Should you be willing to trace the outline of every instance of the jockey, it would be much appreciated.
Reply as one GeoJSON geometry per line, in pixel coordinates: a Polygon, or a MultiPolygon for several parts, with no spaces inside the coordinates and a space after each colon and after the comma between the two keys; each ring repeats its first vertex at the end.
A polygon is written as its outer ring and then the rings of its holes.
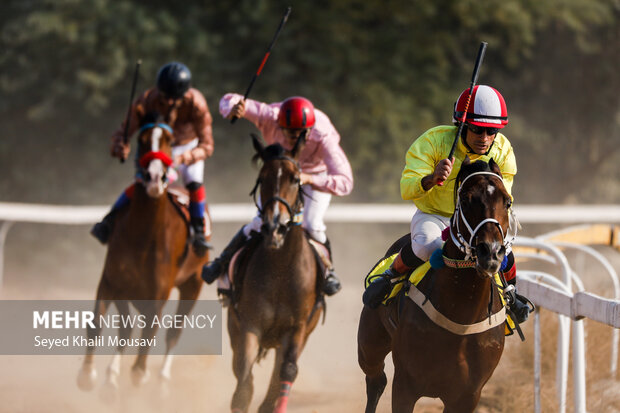
{"type": "MultiPolygon", "coordinates": [[[[278,143],[288,150],[292,149],[300,136],[305,135],[306,143],[299,156],[301,172],[300,177],[304,197],[303,227],[312,239],[324,245],[328,251],[330,264],[332,260],[330,243],[326,235],[324,216],[331,200],[332,195],[341,196],[347,195],[352,191],[353,185],[352,169],[346,156],[339,144],[340,136],[329,119],[322,111],[315,109],[310,101],[302,97],[291,97],[281,102],[268,104],[248,99],[243,101],[243,96],[236,94],[226,94],[220,101],[220,112],[226,119],[239,118],[246,118],[258,128],[267,144],[278,143]]],[[[234,237],[218,258],[203,268],[202,277],[209,284],[219,277],[224,275],[232,257],[245,243],[252,231],[260,232],[262,222],[260,216],[256,216],[251,223],[244,226],[234,237]]],[[[328,295],[333,295],[341,289],[341,284],[333,270],[333,265],[329,265],[323,291],[328,295]]],[[[227,290],[219,291],[226,295],[227,290]]]]}
{"type": "MultiPolygon", "coordinates": [[[[205,213],[206,197],[203,184],[204,176],[204,160],[212,155],[214,148],[212,133],[212,118],[204,96],[196,89],[190,87],[191,73],[183,63],[171,62],[158,69],[156,86],[145,91],[132,105],[127,136],[131,135],[138,130],[140,118],[149,112],[158,112],[164,117],[164,121],[173,129],[174,141],[172,151],[172,158],[189,192],[190,200],[189,208],[190,214],[190,223],[193,230],[192,246],[197,255],[203,256],[210,246],[205,238],[205,213]]],[[[106,245],[111,232],[116,212],[120,209],[129,204],[135,184],[131,184],[120,196],[104,219],[93,227],[90,233],[102,243],[106,245]]],[[[125,121],[112,136],[111,156],[125,160],[129,154],[131,146],[123,140],[125,121]]],[[[137,176],[137,181],[142,178],[137,176]]]]}
{"type": "MultiPolygon", "coordinates": [[[[463,115],[469,93],[469,88],[462,92],[455,106],[453,121],[457,126],[437,126],[427,131],[414,141],[406,154],[406,165],[402,173],[400,184],[401,195],[404,200],[413,200],[417,209],[411,221],[411,243],[403,247],[389,269],[383,274],[390,278],[401,276],[429,260],[433,252],[443,246],[442,233],[448,226],[455,209],[454,192],[455,178],[465,157],[469,157],[471,161],[482,160],[488,162],[491,158],[499,165],[506,190],[511,194],[513,179],[517,172],[516,159],[510,142],[500,131],[508,122],[506,103],[500,92],[490,86],[480,85],[474,87],[467,113],[464,127],[452,159],[447,159],[456,133],[459,120],[463,115]]],[[[516,267],[512,250],[506,252],[507,262],[503,270],[506,281],[513,286],[516,284],[516,267]]],[[[529,307],[523,302],[514,299],[511,308],[517,316],[519,322],[526,320],[529,313],[529,307]]],[[[511,225],[517,225],[515,220],[511,220],[511,225]]],[[[514,234],[517,228],[511,228],[514,234]]]]}

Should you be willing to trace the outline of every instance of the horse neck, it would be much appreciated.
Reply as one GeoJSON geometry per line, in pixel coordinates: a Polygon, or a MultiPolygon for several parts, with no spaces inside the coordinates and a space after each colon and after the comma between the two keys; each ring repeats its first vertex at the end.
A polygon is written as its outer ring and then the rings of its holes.
{"type": "MultiPolygon", "coordinates": [[[[486,314],[488,310],[488,305],[490,300],[491,282],[490,278],[484,278],[477,274],[476,268],[464,268],[458,269],[445,266],[435,273],[437,273],[433,290],[433,303],[439,307],[443,307],[448,309],[459,317],[464,317],[463,322],[474,322],[480,319],[480,314],[486,314]],[[468,318],[472,320],[464,320],[468,318]]],[[[465,259],[465,253],[464,255],[449,238],[444,247],[444,255],[449,258],[460,260],[465,259]]]]}
{"type": "Polygon", "coordinates": [[[167,208],[168,199],[167,190],[161,196],[157,198],[150,197],[146,192],[146,188],[142,185],[138,184],[135,191],[131,203],[129,215],[130,215],[132,224],[141,227],[141,233],[154,231],[163,229],[163,226],[157,224],[165,221],[167,208]]]}

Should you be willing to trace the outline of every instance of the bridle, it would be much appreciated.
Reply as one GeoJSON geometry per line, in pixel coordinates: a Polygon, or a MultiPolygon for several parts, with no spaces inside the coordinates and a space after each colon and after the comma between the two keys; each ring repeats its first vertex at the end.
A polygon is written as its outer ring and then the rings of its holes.
{"type": "MultiPolygon", "coordinates": [[[[257,200],[257,191],[262,182],[259,176],[256,181],[255,185],[250,193],[258,210],[259,213],[264,223],[265,219],[265,210],[267,206],[273,203],[280,203],[285,206],[290,217],[286,223],[287,230],[291,226],[302,224],[301,223],[303,212],[303,190],[299,181],[295,184],[299,187],[296,202],[292,207],[286,200],[279,196],[275,195],[263,202],[263,206],[262,209],[257,200]]],[[[285,155],[278,155],[268,159],[268,161],[275,160],[283,160],[291,162],[297,170],[301,170],[299,164],[295,159],[285,155]]]]}
{"type": "MultiPolygon", "coordinates": [[[[145,173],[151,161],[159,159],[167,169],[174,162],[169,155],[159,149],[159,143],[152,143],[151,150],[146,152],[137,159],[137,167],[139,170],[139,175],[143,177],[149,175],[145,173]]],[[[173,129],[168,125],[164,123],[147,123],[142,126],[139,131],[139,135],[150,129],[159,128],[166,130],[171,134],[173,134],[173,129]]],[[[161,135],[156,138],[159,139],[161,135]]]]}
{"type": "Polygon", "coordinates": [[[513,235],[513,225],[517,225],[515,216],[511,209],[508,211],[509,215],[509,229],[505,235],[499,222],[493,218],[487,218],[483,220],[474,228],[470,225],[463,211],[461,203],[460,194],[465,182],[473,176],[482,175],[487,175],[495,177],[501,180],[503,185],[503,180],[501,176],[495,173],[483,171],[473,173],[464,178],[459,187],[457,193],[455,211],[450,222],[450,236],[453,242],[457,247],[465,256],[464,261],[469,261],[475,263],[477,259],[476,254],[476,247],[474,243],[475,238],[479,230],[487,223],[492,223],[496,225],[500,232],[504,248],[509,251],[517,234],[513,235]],[[468,241],[463,235],[460,227],[460,221],[462,221],[470,236],[468,241]]]}

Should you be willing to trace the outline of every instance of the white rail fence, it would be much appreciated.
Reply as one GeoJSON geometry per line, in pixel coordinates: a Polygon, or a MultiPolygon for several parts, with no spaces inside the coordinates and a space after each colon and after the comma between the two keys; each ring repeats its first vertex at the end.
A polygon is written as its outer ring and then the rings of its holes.
{"type": "MultiPolygon", "coordinates": [[[[603,256],[595,250],[583,244],[605,244],[620,247],[620,215],[620,207],[611,205],[593,205],[581,206],[547,205],[528,206],[522,205],[514,209],[521,223],[581,224],[533,238],[517,237],[515,249],[526,249],[517,253],[518,259],[529,258],[553,264],[559,271],[559,276],[537,271],[519,271],[518,283],[519,291],[532,300],[535,304],[558,314],[559,322],[556,382],[559,408],[560,413],[566,412],[566,400],[571,327],[572,323],[574,410],[580,413],[586,411],[584,318],[589,318],[613,327],[610,361],[610,374],[612,379],[616,379],[618,359],[618,335],[620,327],[620,284],[615,270],[603,256]],[[578,250],[597,260],[611,279],[613,298],[604,298],[584,291],[582,280],[571,268],[562,249],[578,250]],[[577,291],[573,293],[573,284],[577,291]]],[[[102,218],[110,207],[104,206],[67,206],[9,203],[0,203],[0,289],[2,285],[4,247],[9,229],[16,222],[80,225],[92,224],[102,218]]],[[[360,204],[333,204],[328,211],[325,221],[345,223],[408,223],[416,209],[413,205],[360,204]]],[[[216,204],[209,206],[213,222],[247,222],[256,214],[253,204],[216,204]]],[[[535,412],[541,412],[540,395],[540,316],[538,310],[534,315],[534,356],[535,412]]]]}

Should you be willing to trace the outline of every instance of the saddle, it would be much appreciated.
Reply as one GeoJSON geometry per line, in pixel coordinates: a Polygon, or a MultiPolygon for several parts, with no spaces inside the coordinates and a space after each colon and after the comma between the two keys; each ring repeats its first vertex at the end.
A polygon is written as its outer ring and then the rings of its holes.
{"type": "MultiPolygon", "coordinates": [[[[250,238],[247,243],[236,252],[231,259],[226,272],[225,280],[220,284],[218,284],[218,288],[225,289],[230,288],[233,305],[238,299],[241,292],[242,279],[234,275],[239,273],[241,264],[246,260],[262,239],[261,233],[252,232],[250,238]]],[[[318,275],[325,275],[331,265],[327,248],[322,244],[311,239],[306,232],[306,237],[313,249],[318,269],[318,275]]],[[[322,294],[322,290],[325,276],[317,276],[317,293],[322,294]]]]}
{"type": "MultiPolygon", "coordinates": [[[[420,266],[406,274],[391,280],[390,289],[381,302],[381,305],[387,306],[397,298],[404,296],[409,296],[409,285],[417,286],[426,275],[431,267],[431,263],[427,261],[420,266]]],[[[380,260],[370,271],[365,278],[365,288],[367,289],[371,286],[373,282],[382,277],[382,275],[390,266],[399,253],[396,253],[380,260]]],[[[510,314],[507,314],[505,324],[505,336],[513,335],[516,326],[510,314]]],[[[503,306],[506,307],[507,303],[504,297],[504,285],[499,274],[495,274],[495,279],[503,306]]]]}
{"type": "MultiPolygon", "coordinates": [[[[168,197],[181,217],[185,222],[189,235],[193,229],[192,230],[190,223],[189,200],[189,193],[184,187],[169,187],[167,190],[168,197]]],[[[205,205],[205,238],[210,239],[212,231],[212,222],[209,210],[208,205],[205,205]]],[[[188,241],[190,236],[188,235],[188,241]]]]}

